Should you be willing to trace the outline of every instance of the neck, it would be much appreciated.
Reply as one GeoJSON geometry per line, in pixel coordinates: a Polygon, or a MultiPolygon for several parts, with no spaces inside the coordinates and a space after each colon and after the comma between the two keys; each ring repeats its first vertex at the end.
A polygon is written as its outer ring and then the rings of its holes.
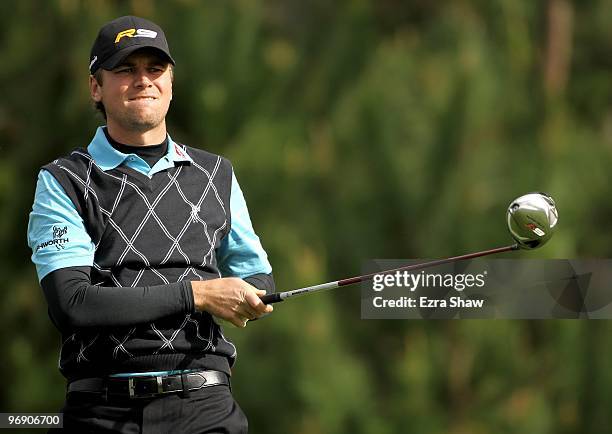
{"type": "Polygon", "coordinates": [[[150,130],[144,132],[140,132],[131,130],[126,130],[122,128],[115,123],[110,121],[107,124],[107,130],[109,135],[117,142],[133,146],[142,146],[157,145],[163,142],[166,138],[166,129],[165,120],[161,122],[158,126],[150,130]]]}

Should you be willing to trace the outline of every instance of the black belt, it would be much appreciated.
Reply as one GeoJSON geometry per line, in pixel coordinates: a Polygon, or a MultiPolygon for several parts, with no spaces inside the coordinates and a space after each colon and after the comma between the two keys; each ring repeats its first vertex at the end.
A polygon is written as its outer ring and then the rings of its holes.
{"type": "Polygon", "coordinates": [[[218,385],[229,385],[229,379],[226,373],[212,370],[204,370],[202,371],[172,375],[150,376],[91,378],[76,380],[68,384],[67,392],[87,392],[100,393],[107,397],[130,398],[149,398],[169,393],[182,392],[187,394],[191,391],[218,385]]]}

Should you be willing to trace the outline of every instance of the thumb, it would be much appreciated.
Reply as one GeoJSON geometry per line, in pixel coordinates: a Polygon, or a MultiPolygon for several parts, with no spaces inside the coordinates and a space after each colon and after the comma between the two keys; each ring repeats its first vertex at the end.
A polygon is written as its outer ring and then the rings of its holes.
{"type": "Polygon", "coordinates": [[[265,290],[257,289],[256,292],[257,295],[260,296],[266,295],[266,291],[265,290]]]}

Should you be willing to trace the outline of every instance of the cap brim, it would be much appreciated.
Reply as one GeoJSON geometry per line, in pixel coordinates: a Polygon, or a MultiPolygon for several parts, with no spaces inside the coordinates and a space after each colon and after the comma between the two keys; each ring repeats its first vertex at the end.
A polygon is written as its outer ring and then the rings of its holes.
{"type": "Polygon", "coordinates": [[[171,64],[175,65],[174,59],[167,53],[163,50],[157,47],[145,45],[131,45],[118,51],[105,61],[99,65],[99,68],[110,70],[114,69],[119,65],[131,54],[138,50],[147,49],[152,50],[159,54],[163,58],[167,60],[171,64]]]}

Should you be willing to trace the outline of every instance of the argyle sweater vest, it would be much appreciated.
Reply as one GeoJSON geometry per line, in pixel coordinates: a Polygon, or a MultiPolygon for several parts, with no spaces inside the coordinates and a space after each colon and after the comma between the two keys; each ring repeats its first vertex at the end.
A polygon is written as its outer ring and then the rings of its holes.
{"type": "MultiPolygon", "coordinates": [[[[80,149],[43,167],[57,179],[76,207],[95,246],[94,264],[91,270],[91,284],[109,287],[129,287],[159,285],[191,280],[204,280],[220,277],[215,252],[230,229],[230,200],[232,169],[228,160],[199,149],[181,147],[194,161],[177,163],[174,167],[154,174],[151,178],[124,165],[108,171],[101,170],[85,149],[80,149]]],[[[149,323],[117,328],[86,328],[63,331],[59,365],[60,371],[69,379],[118,373],[200,368],[221,370],[228,373],[236,355],[236,348],[224,336],[220,327],[207,312],[194,311],[171,316],[149,323]]]]}

